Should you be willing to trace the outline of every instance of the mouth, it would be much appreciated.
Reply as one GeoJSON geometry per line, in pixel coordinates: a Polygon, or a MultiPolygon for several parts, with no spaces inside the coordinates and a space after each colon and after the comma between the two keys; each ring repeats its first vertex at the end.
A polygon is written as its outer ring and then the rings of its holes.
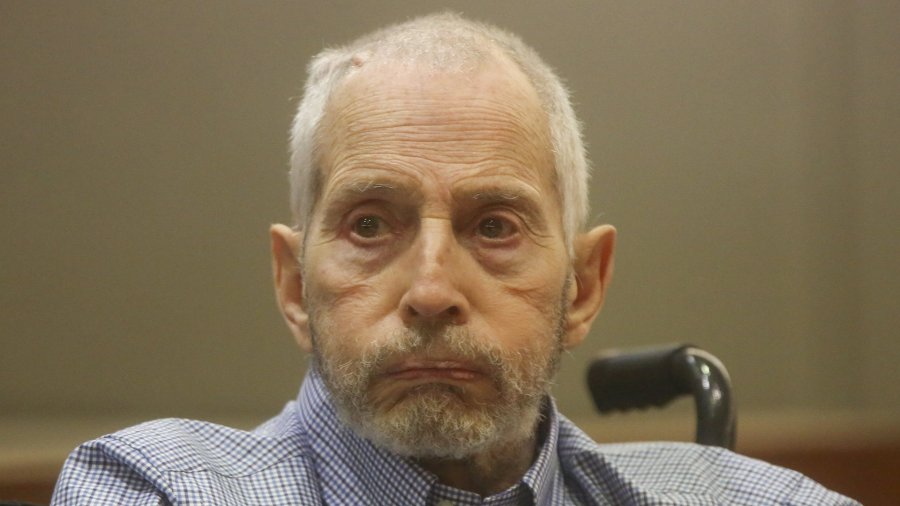
{"type": "Polygon", "coordinates": [[[484,377],[485,373],[478,367],[472,363],[451,359],[407,358],[388,367],[385,371],[385,376],[390,379],[414,381],[419,380],[438,380],[473,381],[484,377]]]}

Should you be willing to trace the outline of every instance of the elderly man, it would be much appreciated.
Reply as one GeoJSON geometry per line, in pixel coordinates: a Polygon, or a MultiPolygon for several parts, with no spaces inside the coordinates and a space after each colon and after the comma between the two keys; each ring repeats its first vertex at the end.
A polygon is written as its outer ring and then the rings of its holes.
{"type": "Polygon", "coordinates": [[[446,13],[394,26],[319,55],[311,62],[305,94],[293,124],[291,182],[295,227],[271,227],[275,288],[284,318],[300,346],[314,357],[298,398],[278,416],[250,433],[196,421],[166,420],[141,425],[82,445],[67,461],[54,495],[55,504],[564,504],[827,504],[852,503],[798,474],[717,449],[685,444],[598,446],[560,414],[548,392],[562,351],[581,343],[600,309],[611,277],[615,230],[606,224],[583,232],[587,206],[587,167],[578,125],[562,83],[532,50],[511,34],[446,13]]]}

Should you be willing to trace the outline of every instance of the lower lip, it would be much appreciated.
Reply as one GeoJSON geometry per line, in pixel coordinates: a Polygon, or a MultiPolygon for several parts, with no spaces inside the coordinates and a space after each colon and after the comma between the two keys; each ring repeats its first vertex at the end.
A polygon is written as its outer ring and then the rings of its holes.
{"type": "Polygon", "coordinates": [[[474,371],[467,369],[445,368],[417,368],[413,369],[407,369],[390,374],[390,378],[408,380],[439,379],[463,381],[470,381],[478,378],[480,374],[474,371]]]}

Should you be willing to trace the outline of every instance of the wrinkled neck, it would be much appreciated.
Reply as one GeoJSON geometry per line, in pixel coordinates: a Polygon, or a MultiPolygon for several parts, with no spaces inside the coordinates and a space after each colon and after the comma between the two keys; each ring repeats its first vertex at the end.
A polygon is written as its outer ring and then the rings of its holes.
{"type": "Polygon", "coordinates": [[[506,442],[481,453],[460,460],[442,459],[418,459],[417,463],[430,472],[436,475],[441,483],[456,488],[476,493],[484,497],[504,491],[519,482],[533,463],[539,450],[539,441],[534,433],[532,436],[520,442],[506,442]]]}

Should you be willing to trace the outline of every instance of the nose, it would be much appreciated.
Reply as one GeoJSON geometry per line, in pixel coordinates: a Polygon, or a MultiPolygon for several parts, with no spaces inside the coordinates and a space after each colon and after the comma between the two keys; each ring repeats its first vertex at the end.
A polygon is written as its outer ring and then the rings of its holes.
{"type": "Polygon", "coordinates": [[[407,325],[422,324],[449,324],[460,325],[466,323],[469,317],[469,303],[461,288],[466,276],[461,263],[464,253],[454,234],[451,223],[444,219],[430,219],[423,222],[413,247],[415,252],[411,257],[411,262],[409,284],[400,301],[400,310],[403,320],[407,325]]]}

